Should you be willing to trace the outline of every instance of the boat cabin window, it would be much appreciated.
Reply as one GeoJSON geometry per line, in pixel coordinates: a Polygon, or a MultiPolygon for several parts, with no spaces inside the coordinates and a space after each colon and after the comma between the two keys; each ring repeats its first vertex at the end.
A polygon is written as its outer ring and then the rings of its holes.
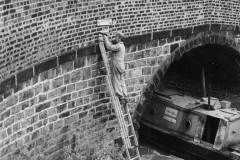
{"type": "Polygon", "coordinates": [[[220,120],[221,119],[210,116],[207,116],[206,122],[202,138],[202,140],[211,144],[214,144],[216,136],[217,133],[220,120]]]}

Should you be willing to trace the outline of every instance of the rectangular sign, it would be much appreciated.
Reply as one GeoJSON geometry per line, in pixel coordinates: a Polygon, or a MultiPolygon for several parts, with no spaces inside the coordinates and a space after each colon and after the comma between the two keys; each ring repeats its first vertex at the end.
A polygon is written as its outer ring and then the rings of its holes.
{"type": "Polygon", "coordinates": [[[164,119],[170,122],[175,123],[176,123],[176,119],[173,118],[165,115],[164,114],[163,119],[164,119]]]}
{"type": "Polygon", "coordinates": [[[100,26],[109,26],[113,24],[112,19],[100,19],[98,20],[97,21],[97,25],[100,26]]]}
{"type": "Polygon", "coordinates": [[[168,107],[166,107],[165,111],[165,115],[167,115],[171,117],[176,118],[178,113],[178,110],[168,107]]]}

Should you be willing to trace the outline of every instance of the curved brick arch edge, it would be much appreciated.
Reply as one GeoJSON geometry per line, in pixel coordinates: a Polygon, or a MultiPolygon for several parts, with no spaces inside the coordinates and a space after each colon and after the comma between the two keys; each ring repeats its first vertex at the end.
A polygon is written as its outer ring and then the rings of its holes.
{"type": "MultiPolygon", "coordinates": [[[[197,35],[186,40],[179,44],[177,43],[172,45],[170,54],[166,59],[158,68],[152,76],[152,77],[147,87],[150,87],[150,91],[151,90],[156,89],[161,87],[161,82],[164,78],[164,76],[171,64],[176,61],[180,60],[182,56],[191,50],[195,48],[209,44],[215,44],[229,47],[238,52],[240,52],[240,44],[237,39],[235,39],[234,35],[229,36],[227,32],[201,32],[203,33],[198,33],[197,35]]],[[[147,92],[149,89],[145,88],[147,92]]]]}

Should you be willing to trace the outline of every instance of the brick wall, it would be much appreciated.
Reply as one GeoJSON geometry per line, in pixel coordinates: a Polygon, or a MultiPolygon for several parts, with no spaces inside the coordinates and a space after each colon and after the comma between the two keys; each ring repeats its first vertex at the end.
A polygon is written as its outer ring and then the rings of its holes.
{"type": "MultiPolygon", "coordinates": [[[[15,159],[47,159],[51,160],[56,159],[64,159],[69,154],[80,159],[85,159],[91,156],[105,145],[113,143],[113,140],[118,138],[119,134],[116,118],[111,103],[105,81],[105,69],[103,64],[100,60],[98,54],[75,58],[76,52],[67,54],[73,56],[72,60],[62,63],[62,61],[66,61],[66,57],[60,57],[57,59],[51,59],[51,63],[54,64],[56,60],[60,65],[55,66],[32,77],[21,83],[18,91],[4,99],[0,104],[1,108],[0,121],[0,146],[1,150],[0,155],[1,159],[15,159]]],[[[50,63],[46,61],[40,67],[36,65],[35,70],[42,70],[50,63]]],[[[31,72],[29,68],[28,72],[31,72]]]]}
{"type": "MultiPolygon", "coordinates": [[[[112,106],[108,89],[106,84],[105,77],[106,71],[102,62],[97,45],[83,48],[77,49],[55,57],[26,69],[12,77],[4,81],[0,86],[1,90],[0,131],[0,155],[2,159],[37,159],[66,159],[67,154],[81,159],[86,159],[93,156],[95,152],[105,147],[112,147],[120,135],[117,121],[112,106]]],[[[169,31],[163,31],[153,34],[149,34],[133,37],[127,39],[127,53],[125,58],[126,76],[126,82],[130,100],[129,105],[131,111],[134,111],[144,87],[158,87],[161,83],[163,76],[170,64],[174,61],[179,59],[185,53],[193,48],[206,44],[215,44],[226,45],[238,51],[240,50],[240,43],[228,32],[221,30],[222,25],[204,25],[188,29],[173,30],[171,35],[169,31]]],[[[236,31],[232,29],[232,34],[236,31]]]]}
{"type": "Polygon", "coordinates": [[[105,70],[101,60],[99,50],[95,43],[97,32],[102,29],[96,26],[96,19],[112,18],[118,23],[111,27],[110,31],[120,30],[128,36],[126,40],[127,54],[125,59],[126,73],[126,82],[130,99],[129,106],[133,112],[145,85],[151,84],[147,87],[157,87],[168,67],[173,61],[177,60],[186,52],[195,47],[210,43],[223,45],[227,45],[239,51],[240,47],[239,42],[235,40],[234,35],[239,33],[239,23],[237,19],[239,2],[235,0],[228,1],[230,9],[223,3],[207,0],[188,1],[184,0],[158,1],[149,0],[121,1],[93,0],[89,1],[71,0],[42,1],[38,0],[30,1],[5,0],[0,2],[0,51],[1,55],[0,66],[0,155],[1,159],[70,159],[69,155],[75,156],[75,158],[84,159],[94,156],[94,152],[113,145],[115,140],[120,136],[116,119],[111,103],[108,90],[105,83],[105,70]]]}
{"type": "Polygon", "coordinates": [[[240,20],[239,22],[240,12],[239,14],[240,6],[240,1],[236,0],[225,0],[227,1],[221,0],[214,0],[210,2],[211,6],[211,12],[207,13],[209,14],[208,18],[211,23],[217,23],[222,24],[235,25],[239,26],[240,20]]]}
{"type": "Polygon", "coordinates": [[[38,0],[2,0],[0,3],[0,51],[1,55],[0,68],[0,81],[30,66],[54,56],[62,54],[75,48],[83,47],[95,42],[96,38],[96,33],[102,29],[97,26],[97,19],[111,18],[117,22],[110,30],[113,31],[120,30],[128,36],[139,35],[167,29],[182,28],[190,26],[197,26],[206,22],[205,11],[207,5],[207,1],[197,0],[192,1],[178,0],[164,1],[142,0],[133,0],[135,1],[123,0],[110,1],[102,0],[48,0],[44,1],[38,0]]]}

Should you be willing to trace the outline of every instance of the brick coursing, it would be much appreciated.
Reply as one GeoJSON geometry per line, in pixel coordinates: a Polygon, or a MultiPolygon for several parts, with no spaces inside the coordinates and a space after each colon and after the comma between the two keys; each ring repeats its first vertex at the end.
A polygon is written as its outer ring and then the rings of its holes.
{"type": "MultiPolygon", "coordinates": [[[[99,55],[95,54],[96,55],[80,57],[79,58],[84,59],[85,64],[80,68],[69,67],[69,63],[77,61],[76,57],[67,59],[68,62],[57,59],[63,62],[56,66],[50,64],[53,68],[46,70],[31,77],[27,81],[21,83],[24,87],[14,93],[3,100],[0,104],[1,108],[0,119],[1,126],[0,135],[0,155],[1,159],[15,159],[22,155],[31,159],[36,159],[40,157],[47,159],[53,158],[55,153],[65,148],[70,145],[74,145],[77,147],[68,152],[78,152],[78,158],[84,158],[85,154],[89,154],[79,150],[86,150],[100,148],[102,139],[96,135],[107,131],[112,137],[106,138],[103,142],[109,142],[119,137],[119,133],[118,126],[116,122],[116,117],[112,118],[115,114],[113,111],[108,91],[105,82],[105,74],[92,74],[100,69],[105,70],[104,65],[98,60],[99,55]],[[72,143],[70,139],[74,137],[76,142],[72,143]],[[37,148],[39,149],[38,153],[34,153],[37,148]],[[96,144],[94,147],[87,144],[96,144]],[[110,132],[108,128],[113,128],[110,132]],[[53,72],[57,70],[59,72],[53,72]],[[99,126],[102,126],[100,130],[99,126]]],[[[49,65],[49,60],[45,63],[49,65]]],[[[25,71],[33,71],[28,69],[25,71]]],[[[42,64],[40,66],[46,66],[42,64]]]]}
{"type": "MultiPolygon", "coordinates": [[[[94,44],[97,38],[97,34],[102,28],[97,26],[97,19],[111,18],[117,22],[115,25],[110,28],[110,31],[120,30],[128,36],[147,34],[160,31],[199,25],[205,24],[211,15],[209,6],[210,2],[201,0],[189,1],[182,0],[178,1],[168,1],[138,0],[134,1],[124,0],[109,1],[95,0],[84,1],[78,0],[49,0],[43,1],[37,0],[33,1],[27,0],[8,0],[0,2],[0,33],[0,51],[1,55],[0,68],[0,80],[2,81],[6,78],[23,70],[39,62],[45,61],[52,57],[71,51],[76,48],[80,48],[94,44]]],[[[233,17],[230,24],[238,24],[233,17]]],[[[230,6],[236,6],[232,2],[230,6]]],[[[227,18],[233,15],[226,15],[227,18]]]]}
{"type": "Polygon", "coordinates": [[[126,1],[118,0],[113,2],[96,0],[84,1],[65,1],[61,0],[51,1],[24,1],[6,0],[0,2],[0,51],[1,55],[0,68],[1,73],[0,82],[0,159],[63,159],[70,154],[82,159],[86,159],[96,151],[101,149],[103,145],[111,143],[120,136],[115,114],[111,102],[105,79],[106,72],[100,56],[99,49],[96,44],[97,32],[101,30],[96,24],[96,19],[111,18],[117,21],[116,25],[110,27],[110,31],[122,30],[128,37],[125,42],[127,53],[125,60],[126,72],[126,83],[130,99],[129,106],[132,113],[146,84],[159,84],[169,65],[180,58],[186,52],[193,48],[206,44],[215,44],[226,45],[239,51],[240,47],[234,36],[239,33],[239,0],[222,1],[203,0],[188,1],[184,0],[162,1],[146,0],[126,1]]]}
{"type": "MultiPolygon", "coordinates": [[[[34,155],[37,159],[40,155],[44,158],[53,158],[57,153],[62,152],[67,153],[72,151],[66,151],[67,146],[75,145],[79,152],[78,157],[83,157],[90,154],[84,152],[90,148],[93,150],[99,149],[102,143],[110,142],[120,136],[115,114],[112,105],[106,83],[106,71],[100,57],[99,53],[94,53],[80,57],[76,56],[79,51],[70,52],[70,58],[60,58],[58,57],[36,65],[32,69],[28,69],[14,76],[13,80],[8,82],[13,84],[10,95],[6,97],[1,101],[0,124],[1,129],[0,134],[2,140],[0,143],[0,156],[4,159],[18,156],[22,154],[25,156],[34,155]],[[30,79],[18,81],[18,76],[28,72],[34,71],[34,73],[27,74],[30,79]],[[34,148],[40,148],[41,153],[34,153],[34,148]],[[42,141],[45,146],[38,146],[38,141],[42,141]],[[18,85],[23,86],[18,90],[13,89],[18,85]],[[70,142],[74,136],[77,144],[70,142]],[[101,134],[106,138],[102,139],[97,134],[101,134]],[[35,67],[38,67],[39,72],[35,73],[35,67]],[[53,62],[58,65],[51,65],[49,62],[53,62]],[[21,148],[17,143],[23,143],[21,148]],[[18,149],[21,154],[15,154],[18,149]],[[92,145],[93,143],[98,146],[92,145]]],[[[167,43],[170,37],[166,38],[164,44],[162,39],[155,39],[151,41],[132,41],[132,45],[127,48],[127,53],[125,58],[126,78],[126,83],[130,100],[128,105],[133,113],[143,89],[148,83],[159,84],[168,67],[173,61],[177,60],[186,52],[193,48],[206,44],[215,44],[226,45],[239,51],[239,44],[228,34],[224,31],[214,31],[195,34],[193,32],[187,40],[177,34],[173,42],[167,43]],[[137,47],[141,45],[145,47],[137,47]],[[130,49],[135,47],[135,50],[130,49]]],[[[92,47],[93,51],[97,51],[96,47],[92,47]]],[[[75,148],[72,152],[78,152],[75,148]]],[[[7,93],[10,88],[6,88],[7,93]]],[[[4,91],[1,97],[4,97],[4,91]]],[[[143,34],[142,39],[145,39],[143,34]]],[[[65,55],[60,56],[65,57],[65,55]]]]}

